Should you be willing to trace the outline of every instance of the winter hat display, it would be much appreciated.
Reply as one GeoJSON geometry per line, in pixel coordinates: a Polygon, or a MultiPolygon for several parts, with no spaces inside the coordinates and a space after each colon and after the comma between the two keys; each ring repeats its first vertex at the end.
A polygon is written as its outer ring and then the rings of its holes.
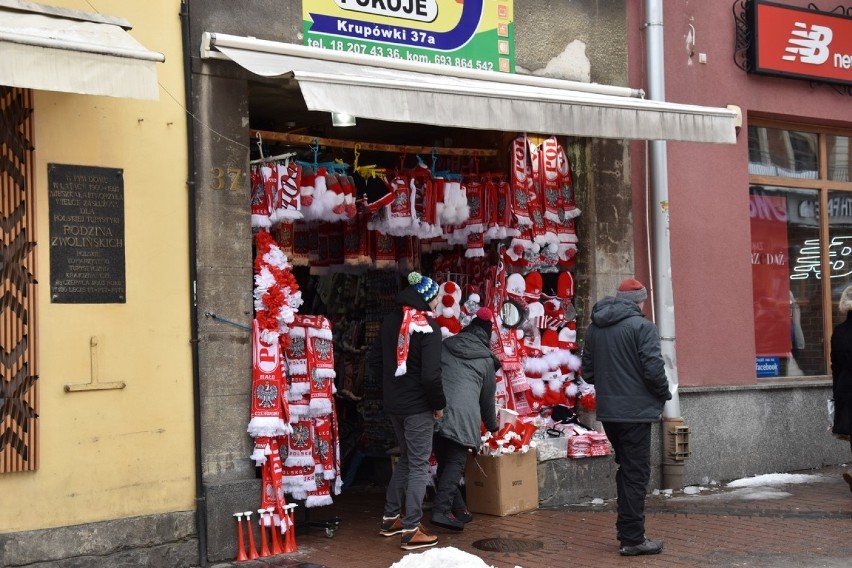
{"type": "Polygon", "coordinates": [[[442,334],[444,338],[457,334],[462,328],[459,318],[461,311],[461,307],[459,303],[461,296],[461,291],[459,287],[455,282],[447,281],[439,286],[438,303],[435,320],[441,328],[442,334]]]}
{"type": "Polygon", "coordinates": [[[628,300],[637,303],[637,304],[647,299],[647,291],[644,285],[640,282],[632,278],[627,278],[621,282],[616,293],[616,298],[628,300]]]}
{"type": "Polygon", "coordinates": [[[467,297],[460,310],[459,321],[463,328],[469,325],[481,305],[481,296],[475,291],[471,291],[467,297]]]}

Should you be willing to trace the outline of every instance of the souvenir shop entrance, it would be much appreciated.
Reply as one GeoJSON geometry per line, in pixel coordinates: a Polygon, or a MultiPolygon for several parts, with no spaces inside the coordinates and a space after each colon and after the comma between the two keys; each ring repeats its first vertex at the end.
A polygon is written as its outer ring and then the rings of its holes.
{"type": "MultiPolygon", "coordinates": [[[[489,305],[497,315],[493,348],[503,362],[496,403],[541,426],[540,411],[558,405],[574,414],[594,407],[593,391],[577,375],[577,303],[585,302],[574,283],[595,278],[582,272],[591,265],[591,248],[584,249],[584,201],[596,199],[588,181],[596,140],[633,138],[728,142],[734,137],[733,114],[728,110],[646,101],[635,90],[525,76],[495,74],[330,52],[289,44],[205,32],[201,58],[229,60],[252,72],[246,76],[251,203],[253,254],[253,363],[249,433],[254,440],[253,461],[263,472],[262,505],[277,508],[293,498],[310,508],[329,504],[346,485],[358,483],[361,458],[385,455],[396,443],[382,415],[379,383],[366,369],[365,356],[408,271],[419,270],[443,283],[437,316],[445,334],[457,332],[479,305],[489,305]],[[334,126],[342,113],[355,120],[352,126],[334,126]]],[[[209,485],[210,510],[233,497],[209,485]]],[[[578,445],[575,452],[591,455],[592,445],[578,445]]],[[[625,216],[630,212],[630,198],[623,198],[625,216]]]]}

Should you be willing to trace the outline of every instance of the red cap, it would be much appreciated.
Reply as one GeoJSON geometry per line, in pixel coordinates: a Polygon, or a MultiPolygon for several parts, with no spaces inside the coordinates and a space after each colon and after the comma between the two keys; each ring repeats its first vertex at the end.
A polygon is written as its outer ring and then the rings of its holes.
{"type": "Polygon", "coordinates": [[[486,307],[480,307],[476,313],[476,317],[490,322],[492,321],[493,315],[492,311],[486,307]]]}
{"type": "Polygon", "coordinates": [[[646,289],[644,285],[636,279],[629,278],[622,281],[618,288],[618,291],[626,292],[627,291],[634,291],[646,289]]]}

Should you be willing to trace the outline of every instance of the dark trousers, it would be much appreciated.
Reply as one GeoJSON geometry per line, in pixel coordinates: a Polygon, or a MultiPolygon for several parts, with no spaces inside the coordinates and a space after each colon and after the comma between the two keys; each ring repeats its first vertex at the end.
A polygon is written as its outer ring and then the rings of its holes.
{"type": "Polygon", "coordinates": [[[433,449],[437,462],[437,475],[438,479],[436,496],[433,501],[433,510],[446,514],[454,510],[462,510],[466,507],[459,488],[459,484],[464,470],[467,458],[467,448],[451,440],[436,434],[433,441],[433,449]]]}
{"type": "Polygon", "coordinates": [[[619,466],[616,474],[617,494],[617,537],[623,547],[641,544],[645,540],[644,513],[645,498],[650,476],[651,423],[630,423],[602,422],[605,432],[614,449],[616,462],[619,466]]]}

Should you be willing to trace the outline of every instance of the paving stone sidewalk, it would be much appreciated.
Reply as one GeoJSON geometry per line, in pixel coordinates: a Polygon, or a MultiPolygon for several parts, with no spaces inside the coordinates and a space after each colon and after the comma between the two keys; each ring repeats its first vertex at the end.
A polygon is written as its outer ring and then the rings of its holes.
{"type": "MultiPolygon", "coordinates": [[[[810,475],[807,483],[779,485],[748,491],[726,487],[706,488],[695,494],[649,495],[646,510],[646,529],[649,537],[663,539],[666,547],[661,555],[627,558],[619,556],[615,534],[615,500],[596,505],[586,504],[539,510],[505,517],[479,515],[459,534],[426,524],[428,530],[439,536],[439,546],[452,546],[479,557],[494,568],[543,568],[648,566],[671,567],[726,566],[780,568],[836,568],[852,566],[852,492],[841,476],[843,466],[796,473],[810,475]]],[[[334,505],[310,512],[313,519],[340,517],[341,523],[330,539],[319,528],[297,536],[298,552],[254,561],[216,564],[214,568],[296,567],[301,568],[388,568],[408,553],[399,548],[399,538],[378,536],[384,494],[378,490],[354,490],[337,497],[334,505]]]]}

